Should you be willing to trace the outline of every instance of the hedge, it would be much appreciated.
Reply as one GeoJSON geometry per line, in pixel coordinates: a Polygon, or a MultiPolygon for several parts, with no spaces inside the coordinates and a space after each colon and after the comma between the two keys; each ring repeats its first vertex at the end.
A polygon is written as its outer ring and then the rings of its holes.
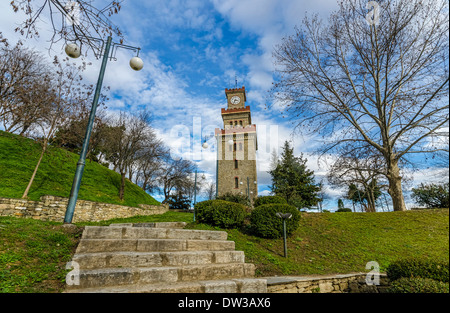
{"type": "Polygon", "coordinates": [[[195,205],[196,218],[199,222],[204,223],[215,226],[226,228],[234,228],[242,226],[242,225],[247,214],[245,210],[245,206],[241,204],[222,200],[209,200],[200,202],[195,205]]]}
{"type": "Polygon", "coordinates": [[[292,217],[286,221],[286,229],[287,235],[291,234],[299,227],[300,214],[296,208],[287,204],[267,204],[256,207],[252,212],[250,216],[251,228],[255,235],[264,238],[278,238],[283,236],[283,224],[282,219],[276,216],[276,212],[287,213],[291,213],[292,217]]]}
{"type": "Polygon", "coordinates": [[[388,292],[393,293],[449,293],[449,283],[444,282],[431,279],[418,277],[410,278],[402,277],[392,282],[388,292]]]}
{"type": "Polygon", "coordinates": [[[276,204],[274,203],[283,204],[287,204],[287,203],[286,199],[279,196],[261,196],[257,198],[256,199],[254,203],[254,207],[257,207],[261,205],[270,204],[276,204]]]}
{"type": "Polygon", "coordinates": [[[393,281],[402,278],[410,278],[414,277],[427,278],[448,283],[449,281],[449,262],[438,262],[430,260],[410,259],[404,260],[399,260],[392,263],[387,268],[386,272],[390,280],[393,281]]]}

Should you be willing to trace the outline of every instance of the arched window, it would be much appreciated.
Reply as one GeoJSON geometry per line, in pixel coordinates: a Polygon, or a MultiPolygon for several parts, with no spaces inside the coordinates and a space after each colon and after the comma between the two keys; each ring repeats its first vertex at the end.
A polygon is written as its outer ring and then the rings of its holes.
{"type": "Polygon", "coordinates": [[[235,179],[235,188],[238,189],[239,187],[239,178],[237,177],[233,178],[235,179]]]}
{"type": "Polygon", "coordinates": [[[242,143],[239,143],[239,151],[242,151],[243,147],[242,143]]]}
{"type": "Polygon", "coordinates": [[[237,166],[239,166],[238,161],[236,158],[234,161],[235,165],[235,169],[236,169],[240,168],[237,166]]]}

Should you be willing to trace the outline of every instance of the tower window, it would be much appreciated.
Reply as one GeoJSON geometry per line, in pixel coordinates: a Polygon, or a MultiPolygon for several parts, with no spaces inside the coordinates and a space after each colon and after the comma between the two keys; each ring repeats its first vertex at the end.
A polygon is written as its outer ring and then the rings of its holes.
{"type": "Polygon", "coordinates": [[[235,182],[235,188],[238,189],[239,187],[239,178],[237,177],[234,178],[235,182]]]}
{"type": "Polygon", "coordinates": [[[234,160],[235,165],[235,169],[236,169],[240,168],[238,166],[238,160],[236,160],[238,159],[234,160]]]}
{"type": "Polygon", "coordinates": [[[236,150],[236,143],[233,144],[234,150],[235,152],[236,150]]]}

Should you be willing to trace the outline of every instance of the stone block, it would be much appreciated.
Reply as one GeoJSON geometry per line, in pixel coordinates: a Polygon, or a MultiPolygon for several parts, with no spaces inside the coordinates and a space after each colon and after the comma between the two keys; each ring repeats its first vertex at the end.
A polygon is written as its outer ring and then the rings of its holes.
{"type": "Polygon", "coordinates": [[[334,290],[334,288],[332,282],[328,281],[319,281],[319,285],[318,286],[320,289],[320,293],[329,293],[334,290]]]}
{"type": "Polygon", "coordinates": [[[203,281],[201,283],[204,289],[205,294],[206,293],[233,293],[237,292],[237,286],[235,282],[233,281],[203,281]]]}
{"type": "Polygon", "coordinates": [[[266,293],[267,291],[267,280],[265,279],[247,278],[243,278],[241,279],[234,279],[232,280],[236,282],[237,288],[237,292],[242,293],[266,293]]]}

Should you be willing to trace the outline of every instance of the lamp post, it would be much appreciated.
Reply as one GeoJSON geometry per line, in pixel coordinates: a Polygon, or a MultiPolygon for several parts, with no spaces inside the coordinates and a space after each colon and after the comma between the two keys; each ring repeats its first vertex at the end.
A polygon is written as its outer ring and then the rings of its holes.
{"type": "Polygon", "coordinates": [[[286,229],[286,220],[291,218],[293,214],[289,213],[284,213],[278,212],[275,215],[283,220],[283,230],[284,248],[284,256],[286,259],[287,255],[287,246],[286,229]]]}
{"type": "MultiPolygon", "coordinates": [[[[96,111],[101,91],[103,80],[108,59],[112,59],[116,60],[115,53],[119,47],[131,50],[137,51],[137,56],[132,58],[130,62],[130,66],[137,71],[141,70],[143,67],[143,61],[138,56],[140,48],[133,47],[120,44],[113,43],[111,36],[108,36],[106,43],[101,39],[86,37],[91,40],[102,42],[103,57],[99,75],[94,96],[87,127],[79,159],[76,170],[68,204],[65,215],[64,223],[69,225],[72,221],[80,187],[82,177],[86,161],[86,157],[91,134],[95,118],[96,111]]],[[[68,56],[74,58],[78,58],[81,54],[81,50],[77,45],[72,43],[66,46],[65,50],[68,56]]]]}
{"type": "MultiPolygon", "coordinates": [[[[197,187],[196,189],[197,183],[197,170],[195,171],[194,186],[194,196],[193,213],[193,222],[197,221],[196,220],[195,206],[196,202],[196,195],[197,187]]],[[[206,141],[206,139],[202,146],[205,150],[206,149],[209,147],[206,141]]],[[[205,175],[203,173],[202,178],[203,179],[205,179],[205,175]]]]}

